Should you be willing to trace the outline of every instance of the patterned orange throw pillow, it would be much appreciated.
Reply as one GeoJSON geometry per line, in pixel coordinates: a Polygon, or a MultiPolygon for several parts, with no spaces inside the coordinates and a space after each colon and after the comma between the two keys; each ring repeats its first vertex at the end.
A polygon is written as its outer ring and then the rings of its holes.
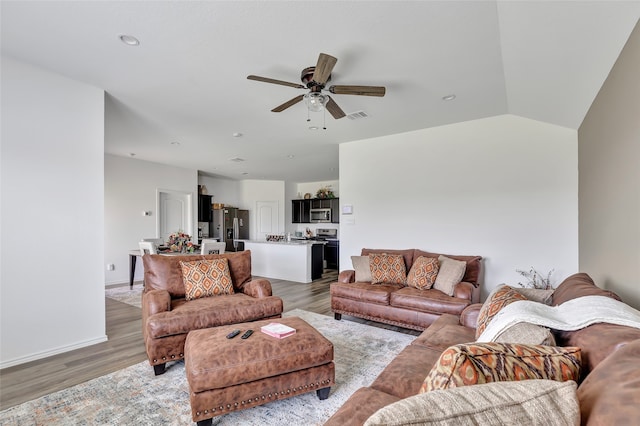
{"type": "Polygon", "coordinates": [[[225,258],[214,259],[187,261],[180,261],[185,289],[185,300],[191,300],[206,297],[228,294],[233,294],[234,292],[227,259],[225,258]]]}
{"type": "Polygon", "coordinates": [[[414,262],[408,275],[407,280],[408,286],[423,290],[430,289],[434,285],[439,269],[439,261],[436,259],[423,256],[419,256],[414,262]]]}
{"type": "Polygon", "coordinates": [[[403,256],[401,255],[391,255],[384,253],[380,254],[369,254],[369,260],[372,280],[372,284],[399,284],[406,285],[407,278],[406,275],[406,269],[403,256]]]}
{"type": "Polygon", "coordinates": [[[477,321],[476,332],[476,340],[486,328],[490,322],[502,308],[516,301],[529,299],[517,292],[509,286],[503,285],[493,292],[484,303],[479,312],[477,321]]]}
{"type": "Polygon", "coordinates": [[[440,389],[503,381],[514,381],[534,379],[546,379],[558,381],[579,380],[581,364],[581,351],[579,347],[556,347],[537,345],[531,345],[500,343],[475,343],[454,345],[445,350],[426,378],[419,393],[440,389]]]}

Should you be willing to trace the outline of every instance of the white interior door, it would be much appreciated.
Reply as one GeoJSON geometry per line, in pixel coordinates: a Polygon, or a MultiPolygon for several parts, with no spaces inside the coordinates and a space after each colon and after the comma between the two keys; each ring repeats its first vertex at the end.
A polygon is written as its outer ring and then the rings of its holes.
{"type": "Polygon", "coordinates": [[[157,219],[157,228],[158,237],[163,239],[166,243],[170,234],[180,230],[192,236],[192,194],[183,192],[166,190],[158,190],[157,199],[158,204],[157,209],[158,214],[157,219]]]}
{"type": "Polygon", "coordinates": [[[279,222],[279,216],[278,201],[258,201],[256,204],[257,215],[256,216],[256,238],[259,240],[265,240],[267,234],[278,234],[279,232],[278,226],[279,222]]]}

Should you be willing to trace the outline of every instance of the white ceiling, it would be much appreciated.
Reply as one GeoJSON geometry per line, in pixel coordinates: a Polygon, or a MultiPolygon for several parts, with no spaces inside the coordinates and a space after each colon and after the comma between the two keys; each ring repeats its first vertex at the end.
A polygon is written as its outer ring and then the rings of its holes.
{"type": "Polygon", "coordinates": [[[338,179],[338,143],[398,133],[507,113],[577,129],[640,16],[640,1],[203,1],[41,1],[1,1],[2,53],[106,90],[105,152],[199,170],[207,174],[236,179],[270,179],[309,182],[338,179]],[[338,95],[332,96],[347,114],[364,110],[370,117],[358,120],[326,118],[326,130],[309,130],[309,126],[323,126],[323,113],[312,113],[310,123],[303,102],[277,114],[269,110],[305,91],[246,79],[251,74],[299,83],[301,69],[315,65],[320,51],[338,57],[330,84],[383,85],[388,89],[385,98],[338,95]],[[124,45],[117,36],[130,33],[141,41],[137,48],[124,45]],[[443,95],[456,94],[454,101],[442,101],[443,95]],[[229,161],[239,156],[244,162],[229,161]],[[233,132],[244,134],[234,139],[233,132]]]}

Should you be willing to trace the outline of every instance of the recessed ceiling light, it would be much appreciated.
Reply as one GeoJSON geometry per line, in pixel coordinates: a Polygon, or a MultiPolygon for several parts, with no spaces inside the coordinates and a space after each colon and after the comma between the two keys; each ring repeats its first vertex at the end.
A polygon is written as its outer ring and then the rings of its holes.
{"type": "Polygon", "coordinates": [[[287,158],[291,159],[295,158],[295,155],[287,155],[287,158]]]}
{"type": "Polygon", "coordinates": [[[238,138],[243,136],[243,134],[239,132],[234,132],[232,135],[233,137],[238,138]]]}
{"type": "Polygon", "coordinates": [[[319,130],[319,127],[317,126],[311,126],[310,125],[309,130],[319,130]]]}
{"type": "Polygon", "coordinates": [[[442,97],[442,100],[446,101],[450,101],[455,99],[456,97],[456,95],[455,94],[452,94],[442,97]]]}
{"type": "Polygon", "coordinates": [[[119,36],[120,40],[127,45],[132,46],[137,46],[141,43],[139,41],[136,37],[129,35],[123,34],[119,36]]]}

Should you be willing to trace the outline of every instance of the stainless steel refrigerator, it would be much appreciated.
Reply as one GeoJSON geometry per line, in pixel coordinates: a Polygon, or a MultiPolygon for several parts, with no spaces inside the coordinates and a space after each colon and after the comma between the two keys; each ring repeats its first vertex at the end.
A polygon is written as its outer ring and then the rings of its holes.
{"type": "Polygon", "coordinates": [[[249,240],[249,211],[236,208],[226,208],[222,209],[217,209],[213,210],[213,237],[225,242],[227,252],[244,251],[244,244],[236,240],[241,239],[249,240]]]}

